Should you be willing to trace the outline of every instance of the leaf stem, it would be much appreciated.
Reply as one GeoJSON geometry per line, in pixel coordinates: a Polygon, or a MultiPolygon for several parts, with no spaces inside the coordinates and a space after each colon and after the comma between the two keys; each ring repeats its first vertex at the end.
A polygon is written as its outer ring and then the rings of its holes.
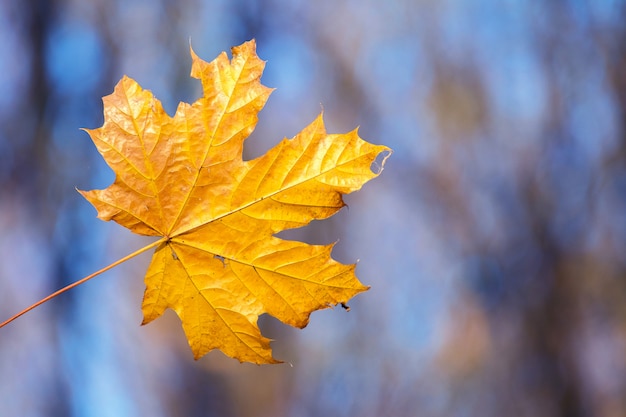
{"type": "Polygon", "coordinates": [[[0,324],[0,328],[1,328],[33,309],[67,291],[101,274],[126,261],[164,242],[167,238],[164,237],[126,256],[99,270],[81,279],[62,288],[24,309],[0,324]]]}

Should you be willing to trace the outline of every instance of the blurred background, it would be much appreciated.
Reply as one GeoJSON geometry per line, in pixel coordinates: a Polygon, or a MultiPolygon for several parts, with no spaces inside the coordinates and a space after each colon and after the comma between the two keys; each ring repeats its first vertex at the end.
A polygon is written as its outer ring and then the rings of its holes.
{"type": "Polygon", "coordinates": [[[194,101],[201,93],[199,81],[190,78],[189,44],[207,62],[230,47],[256,37],[260,57],[268,62],[262,82],[275,88],[246,147],[246,158],[256,157],[284,137],[292,137],[324,108],[328,131],[341,134],[358,126],[362,138],[395,149],[382,175],[348,198],[349,209],[288,236],[314,243],[339,242],[332,254],[344,264],[358,261],[357,276],[372,289],[351,301],[349,314],[340,308],[314,312],[308,327],[298,331],[264,315],[259,322],[283,366],[242,365],[216,351],[194,362],[176,315],[171,311],[151,325],[140,327],[143,278],[151,254],[142,255],[32,311],[0,331],[0,416],[325,416],[495,416],[626,416],[626,2],[618,1],[363,0],[359,1],[41,0],[0,0],[0,321],[54,291],[149,243],[147,238],[134,235],[115,224],[97,221],[95,211],[75,190],[107,187],[114,178],[83,129],[102,125],[102,99],[125,73],[155,94],[172,115],[179,101],[194,101]]]}

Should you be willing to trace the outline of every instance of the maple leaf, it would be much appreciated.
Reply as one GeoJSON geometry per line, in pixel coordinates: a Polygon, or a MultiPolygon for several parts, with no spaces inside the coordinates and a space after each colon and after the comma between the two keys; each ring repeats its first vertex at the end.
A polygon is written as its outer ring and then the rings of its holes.
{"type": "Polygon", "coordinates": [[[257,325],[259,315],[267,313],[287,324],[301,328],[306,326],[312,311],[347,302],[351,297],[368,289],[354,276],[355,265],[344,265],[331,258],[332,245],[313,245],[276,238],[277,232],[331,216],[344,206],[342,195],[359,189],[365,182],[379,174],[370,169],[377,156],[390,149],[364,142],[355,131],[344,134],[327,134],[321,115],[292,139],[285,139],[261,157],[248,161],[242,159],[243,143],[257,124],[257,116],[272,91],[259,82],[265,63],[256,54],[256,42],[250,41],[232,49],[232,61],[223,53],[210,63],[203,61],[191,50],[192,64],[191,76],[202,80],[203,96],[192,104],[180,103],[174,116],[170,117],[150,91],[144,90],[132,79],[123,76],[112,94],[104,98],[104,123],[102,127],[87,131],[101,154],[116,175],[114,183],[104,190],[79,191],[97,209],[100,220],[113,220],[138,234],[160,237],[145,277],[146,286],[142,308],[145,325],[161,315],[168,308],[173,309],[180,318],[191,348],[196,359],[217,348],[230,357],[259,364],[279,362],[272,357],[269,339],[262,335],[257,325]]]}

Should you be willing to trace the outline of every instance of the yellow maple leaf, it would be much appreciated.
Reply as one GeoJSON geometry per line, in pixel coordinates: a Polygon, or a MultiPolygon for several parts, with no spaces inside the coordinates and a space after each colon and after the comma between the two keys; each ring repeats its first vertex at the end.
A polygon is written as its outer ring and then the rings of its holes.
{"type": "Polygon", "coordinates": [[[256,54],[254,40],[232,48],[232,61],[224,52],[209,64],[192,53],[192,76],[202,81],[203,96],[193,104],[181,103],[171,118],[150,91],[144,90],[132,79],[123,76],[112,94],[103,99],[105,120],[102,127],[88,131],[99,151],[116,174],[115,182],[104,190],[80,191],[97,209],[99,219],[112,220],[141,235],[160,236],[145,278],[146,288],[143,301],[144,324],[151,322],[169,308],[178,313],[196,360],[215,348],[240,361],[274,363],[268,338],[263,337],[257,325],[259,315],[267,313],[288,324],[302,328],[307,324],[312,311],[343,303],[368,288],[359,282],[354,273],[355,265],[342,265],[331,258],[332,245],[314,245],[279,239],[274,234],[331,216],[344,206],[341,195],[357,190],[368,180],[379,174],[370,168],[378,155],[390,149],[364,142],[355,131],[344,134],[327,134],[321,116],[292,139],[285,139],[261,157],[248,161],[242,159],[243,142],[255,128],[258,114],[272,91],[259,82],[265,64],[256,54]]]}

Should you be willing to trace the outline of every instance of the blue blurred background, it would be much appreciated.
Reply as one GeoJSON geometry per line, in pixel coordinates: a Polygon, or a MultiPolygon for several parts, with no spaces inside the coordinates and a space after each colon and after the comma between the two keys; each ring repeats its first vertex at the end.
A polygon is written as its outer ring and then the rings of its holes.
{"type": "Polygon", "coordinates": [[[150,242],[112,223],[104,223],[74,189],[105,188],[114,178],[82,128],[95,128],[102,124],[102,99],[125,73],[156,95],[172,115],[179,101],[194,101],[200,94],[199,82],[190,78],[189,42],[204,60],[254,37],[261,58],[268,61],[263,84],[276,87],[247,146],[246,157],[258,156],[285,136],[292,137],[323,109],[329,132],[342,133],[357,127],[363,139],[395,149],[383,174],[348,199],[349,209],[288,236],[316,243],[338,242],[333,256],[346,264],[359,260],[357,274],[372,290],[353,299],[349,314],[340,308],[313,313],[310,326],[298,331],[265,316],[259,321],[265,334],[274,339],[275,356],[288,363],[276,366],[242,365],[216,351],[195,362],[173,311],[148,326],[140,327],[143,277],[151,254],[145,254],[57,298],[0,330],[0,416],[295,416],[494,416],[626,416],[626,5],[624,1],[350,0],[339,1],[0,0],[0,321],[55,290],[102,267],[150,242]]]}

